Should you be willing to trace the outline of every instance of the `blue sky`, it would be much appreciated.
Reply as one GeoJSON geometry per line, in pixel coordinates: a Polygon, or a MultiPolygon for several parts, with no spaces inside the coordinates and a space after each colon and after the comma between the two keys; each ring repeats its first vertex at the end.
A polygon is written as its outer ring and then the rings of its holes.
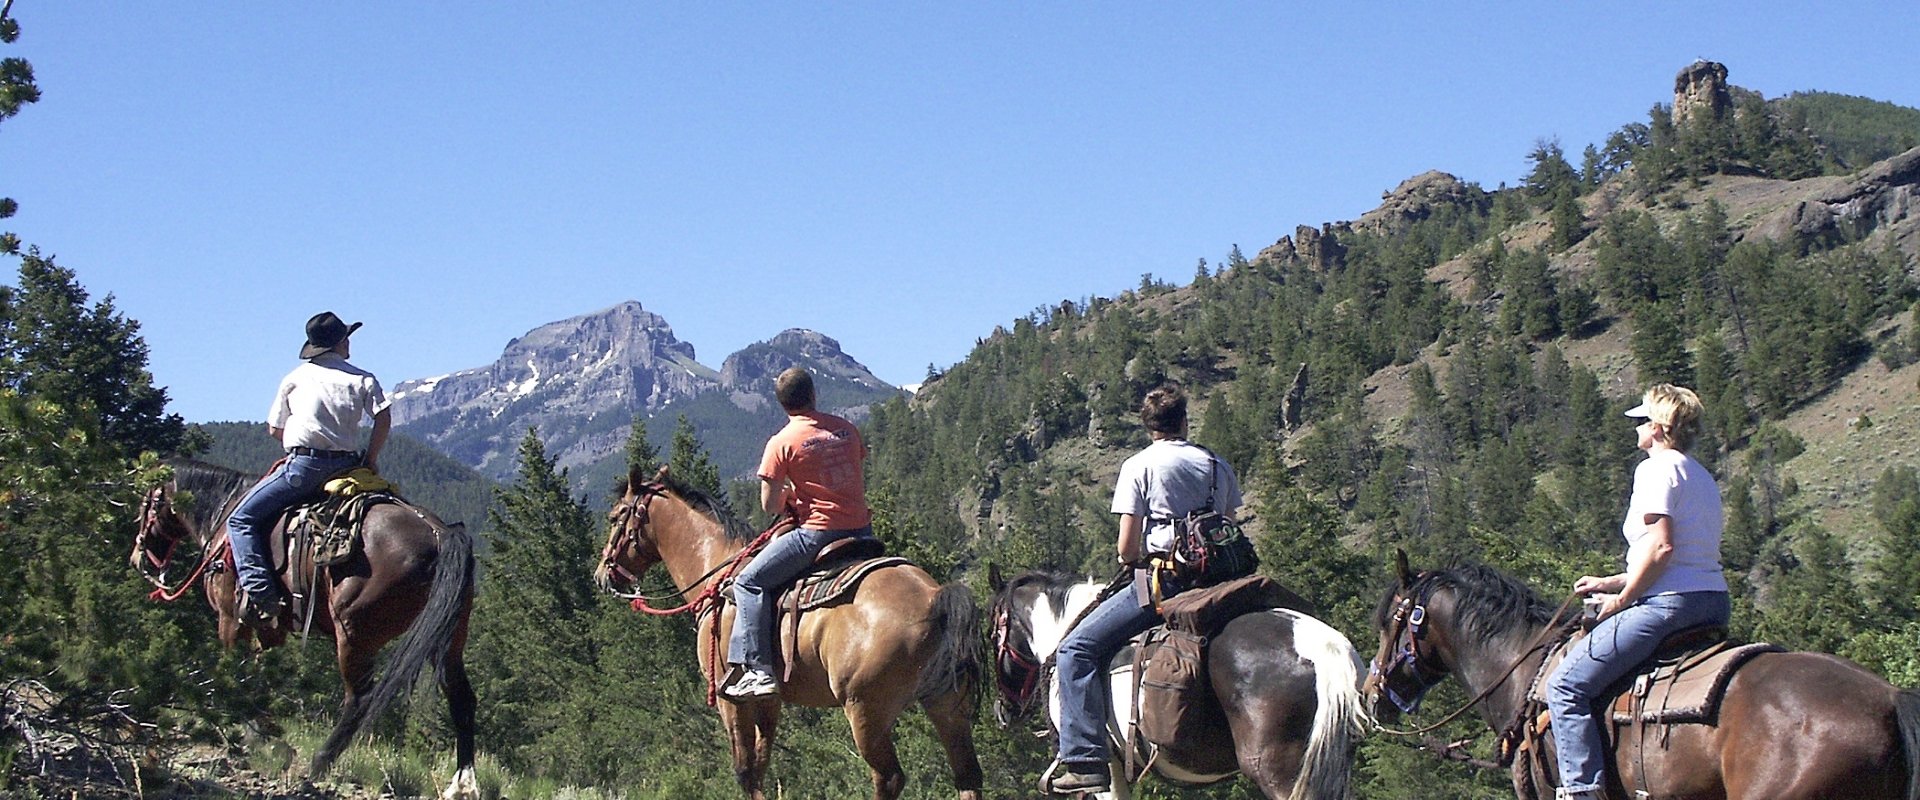
{"type": "Polygon", "coordinates": [[[1669,99],[1675,73],[1699,56],[1727,64],[1732,82],[1775,97],[1799,90],[1835,91],[1920,107],[1920,4],[1706,3],[1323,3],[188,3],[15,0],[23,37],[0,52],[32,61],[44,99],[0,126],[0,192],[22,208],[1,226],[44,250],[143,326],[154,374],[189,421],[261,419],[277,379],[294,365],[306,317],[328,308],[367,326],[355,336],[355,360],[393,384],[491,363],[511,339],[539,325],[634,299],[661,315],[715,368],[728,353],[794,326],[822,330],[889,382],[910,383],[962,359],[993,327],[1060,300],[1115,295],[1149,273],[1184,284],[1201,258],[1217,263],[1237,244],[1249,257],[1298,225],[1357,218],[1404,178],[1435,168],[1490,187],[1519,180],[1534,142],[1557,137],[1572,155],[1669,99]]]}

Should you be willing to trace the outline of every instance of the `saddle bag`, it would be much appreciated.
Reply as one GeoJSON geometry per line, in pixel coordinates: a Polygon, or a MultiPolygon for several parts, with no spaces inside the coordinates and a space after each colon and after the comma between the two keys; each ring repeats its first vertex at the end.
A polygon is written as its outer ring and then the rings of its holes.
{"type": "MultiPolygon", "coordinates": [[[[1173,520],[1174,535],[1171,559],[1177,577],[1198,584],[1210,584],[1251,575],[1259,565],[1253,542],[1245,534],[1236,520],[1214,508],[1215,500],[1213,485],[1210,480],[1208,499],[1205,506],[1173,520]]],[[[1217,474],[1218,460],[1209,451],[1211,470],[1217,474]]]]}
{"type": "Polygon", "coordinates": [[[1163,629],[1149,637],[1137,655],[1138,734],[1147,741],[1162,747],[1189,741],[1209,730],[1217,730],[1225,724],[1224,714],[1213,693],[1206,671],[1206,637],[1182,631],[1163,629]]]}
{"type": "Polygon", "coordinates": [[[1188,590],[1164,601],[1160,607],[1167,627],[1203,636],[1212,636],[1233,619],[1243,614],[1267,609],[1284,608],[1310,615],[1317,613],[1313,605],[1276,581],[1261,575],[1252,575],[1210,586],[1188,590]]]}

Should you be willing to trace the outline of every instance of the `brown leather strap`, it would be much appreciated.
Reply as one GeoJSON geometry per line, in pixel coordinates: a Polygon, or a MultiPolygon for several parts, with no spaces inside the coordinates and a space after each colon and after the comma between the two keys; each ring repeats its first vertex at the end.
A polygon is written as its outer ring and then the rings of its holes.
{"type": "Polygon", "coordinates": [[[783,637],[782,646],[784,657],[784,663],[782,669],[782,684],[791,683],[795,663],[798,659],[799,624],[800,618],[800,592],[789,586],[787,593],[790,602],[787,617],[788,636],[783,637]]]}

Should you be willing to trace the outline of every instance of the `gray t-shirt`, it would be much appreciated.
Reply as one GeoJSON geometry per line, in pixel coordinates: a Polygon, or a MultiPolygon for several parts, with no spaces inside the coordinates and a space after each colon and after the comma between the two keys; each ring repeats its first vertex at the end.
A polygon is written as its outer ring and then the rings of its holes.
{"type": "Polygon", "coordinates": [[[1147,553],[1163,553],[1171,550],[1174,534],[1172,520],[1205,507],[1211,491],[1214,509],[1235,516],[1243,501],[1236,474],[1231,466],[1202,447],[1183,440],[1162,439],[1156,441],[1124,462],[1118,478],[1112,506],[1112,513],[1137,515],[1147,519],[1145,542],[1147,553]]]}

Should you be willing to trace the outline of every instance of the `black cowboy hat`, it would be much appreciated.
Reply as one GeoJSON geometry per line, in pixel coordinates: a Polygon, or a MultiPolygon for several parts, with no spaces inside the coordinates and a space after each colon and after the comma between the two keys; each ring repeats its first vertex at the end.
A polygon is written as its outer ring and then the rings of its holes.
{"type": "Polygon", "coordinates": [[[313,316],[306,324],[307,340],[300,352],[300,359],[310,359],[331,350],[363,325],[359,322],[349,325],[344,322],[333,312],[327,311],[313,316]]]}

